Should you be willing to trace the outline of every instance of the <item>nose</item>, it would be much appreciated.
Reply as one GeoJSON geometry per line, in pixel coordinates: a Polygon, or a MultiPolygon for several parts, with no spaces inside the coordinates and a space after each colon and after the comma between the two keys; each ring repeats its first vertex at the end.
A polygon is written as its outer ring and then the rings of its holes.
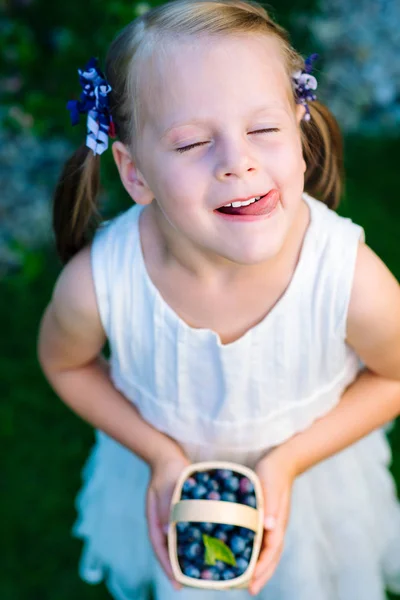
{"type": "Polygon", "coordinates": [[[229,178],[243,178],[247,173],[256,172],[258,167],[256,159],[252,155],[246,141],[232,141],[224,143],[219,150],[217,162],[215,169],[215,176],[220,182],[229,178]]]}

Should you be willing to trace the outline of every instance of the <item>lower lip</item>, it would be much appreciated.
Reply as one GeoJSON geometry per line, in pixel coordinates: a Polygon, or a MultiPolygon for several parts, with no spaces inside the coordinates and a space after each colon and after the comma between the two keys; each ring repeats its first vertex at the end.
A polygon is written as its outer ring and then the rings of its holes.
{"type": "Polygon", "coordinates": [[[273,189],[267,194],[258,201],[257,202],[257,214],[247,215],[238,215],[223,213],[216,210],[214,211],[221,217],[226,219],[230,221],[252,221],[257,220],[261,218],[269,218],[274,214],[279,202],[279,190],[273,189]]]}

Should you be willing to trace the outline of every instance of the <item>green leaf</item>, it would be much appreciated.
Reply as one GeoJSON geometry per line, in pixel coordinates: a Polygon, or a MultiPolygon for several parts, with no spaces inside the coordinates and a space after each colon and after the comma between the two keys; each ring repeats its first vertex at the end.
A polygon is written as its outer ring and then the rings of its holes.
{"type": "Polygon", "coordinates": [[[222,541],[214,537],[203,534],[203,540],[205,547],[205,563],[208,565],[215,565],[216,561],[219,560],[236,567],[236,561],[234,555],[229,547],[222,541]]]}

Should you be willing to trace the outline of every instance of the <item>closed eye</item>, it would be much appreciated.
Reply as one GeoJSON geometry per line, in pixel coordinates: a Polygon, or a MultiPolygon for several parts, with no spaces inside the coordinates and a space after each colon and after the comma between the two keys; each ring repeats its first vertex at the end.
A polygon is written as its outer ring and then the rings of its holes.
{"type": "Polygon", "coordinates": [[[177,148],[176,151],[181,153],[189,150],[198,146],[199,146],[209,143],[207,142],[198,142],[200,143],[195,143],[181,148],[177,148]]]}
{"type": "Polygon", "coordinates": [[[249,133],[257,133],[274,132],[278,132],[279,130],[279,128],[265,128],[267,129],[256,130],[249,133]]]}
{"type": "MultiPolygon", "coordinates": [[[[196,147],[201,146],[208,143],[209,142],[199,142],[181,148],[177,148],[176,151],[182,153],[192,149],[196,147]]],[[[252,133],[264,133],[273,132],[277,132],[280,130],[277,128],[264,128],[266,129],[256,130],[248,133],[254,134],[252,133]]]]}

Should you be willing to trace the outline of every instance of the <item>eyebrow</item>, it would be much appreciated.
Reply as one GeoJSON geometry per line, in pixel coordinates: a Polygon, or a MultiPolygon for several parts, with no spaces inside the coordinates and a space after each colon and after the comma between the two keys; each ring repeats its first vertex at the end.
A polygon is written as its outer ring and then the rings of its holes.
{"type": "MultiPolygon", "coordinates": [[[[199,119],[195,118],[190,120],[191,121],[174,123],[167,129],[164,132],[159,139],[161,140],[168,136],[172,131],[178,128],[191,125],[205,125],[210,121],[206,119],[199,119]]],[[[263,112],[272,111],[287,112],[283,107],[274,105],[263,105],[256,108],[251,112],[251,116],[263,112]]]]}

